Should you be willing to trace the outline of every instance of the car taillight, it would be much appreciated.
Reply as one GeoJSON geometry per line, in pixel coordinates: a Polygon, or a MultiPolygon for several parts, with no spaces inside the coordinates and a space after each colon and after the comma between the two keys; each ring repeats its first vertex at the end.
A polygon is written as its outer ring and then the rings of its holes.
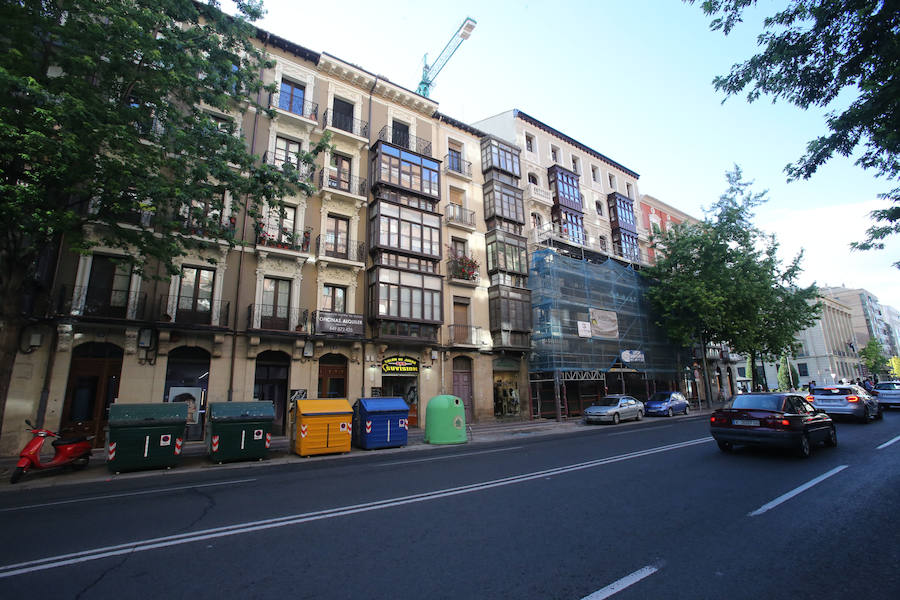
{"type": "Polygon", "coordinates": [[[790,421],[787,419],[779,419],[781,420],[776,420],[776,423],[782,426],[790,426],[790,421]]]}
{"type": "MultiPolygon", "coordinates": [[[[717,417],[713,415],[713,416],[710,417],[710,422],[712,423],[716,423],[717,421],[717,417]]],[[[723,419],[722,419],[723,421],[725,420],[723,419]]]]}
{"type": "Polygon", "coordinates": [[[845,400],[846,399],[849,402],[854,403],[859,401],[859,397],[857,396],[852,395],[850,396],[846,396],[845,400]]]}

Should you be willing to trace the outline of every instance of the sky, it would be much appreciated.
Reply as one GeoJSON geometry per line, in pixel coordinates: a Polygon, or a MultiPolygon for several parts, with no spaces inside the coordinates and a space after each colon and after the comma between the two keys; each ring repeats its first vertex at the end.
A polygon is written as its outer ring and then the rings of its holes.
{"type": "Polygon", "coordinates": [[[883,251],[851,252],[849,242],[863,239],[871,211],[887,205],[877,195],[894,187],[853,164],[854,158],[834,158],[809,180],[787,183],[783,167],[801,156],[808,141],[825,132],[824,116],[832,107],[804,111],[792,105],[763,98],[751,104],[742,97],[725,98],[710,82],[755,53],[763,16],[783,3],[766,1],[727,37],[711,31],[700,7],[675,0],[558,0],[550,2],[500,0],[448,2],[345,0],[339,3],[312,5],[291,0],[264,0],[267,15],[258,26],[312,50],[327,52],[414,91],[421,77],[424,53],[433,62],[467,15],[478,24],[437,78],[430,97],[440,104],[440,111],[469,124],[516,107],[639,173],[638,190],[699,218],[726,188],[725,172],[739,164],[755,191],[768,190],[768,202],[757,209],[755,224],[777,237],[785,261],[804,251],[802,285],[862,287],[875,294],[882,303],[900,308],[900,272],[890,264],[900,259],[900,237],[894,236],[883,251]]]}

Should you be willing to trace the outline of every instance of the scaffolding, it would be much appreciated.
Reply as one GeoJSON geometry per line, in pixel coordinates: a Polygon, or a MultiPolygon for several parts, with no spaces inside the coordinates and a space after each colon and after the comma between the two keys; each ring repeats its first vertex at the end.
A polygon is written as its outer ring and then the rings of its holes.
{"type": "Polygon", "coordinates": [[[677,389],[683,352],[668,341],[663,331],[656,325],[645,297],[646,281],[632,265],[621,263],[603,254],[579,250],[576,257],[567,246],[553,247],[538,246],[532,249],[528,282],[532,293],[533,327],[530,373],[534,415],[561,418],[579,415],[583,407],[598,396],[607,393],[627,393],[644,400],[654,391],[677,389]],[[614,327],[597,328],[597,311],[601,311],[614,327]]]}

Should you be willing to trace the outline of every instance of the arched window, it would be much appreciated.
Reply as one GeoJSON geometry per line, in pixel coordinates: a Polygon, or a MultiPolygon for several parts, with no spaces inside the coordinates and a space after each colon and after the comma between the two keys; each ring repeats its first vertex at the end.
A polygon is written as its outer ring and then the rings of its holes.
{"type": "Polygon", "coordinates": [[[532,225],[533,229],[540,230],[542,226],[542,216],[538,213],[534,212],[531,213],[532,225]]]}
{"type": "Polygon", "coordinates": [[[538,177],[535,173],[531,172],[529,173],[528,174],[528,183],[536,185],[539,185],[539,181],[538,177]]]}

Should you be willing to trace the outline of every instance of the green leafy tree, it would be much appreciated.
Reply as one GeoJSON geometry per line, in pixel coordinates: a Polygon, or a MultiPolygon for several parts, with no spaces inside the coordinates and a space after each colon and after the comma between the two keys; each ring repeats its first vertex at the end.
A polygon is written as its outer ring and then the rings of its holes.
{"type": "Polygon", "coordinates": [[[796,368],[790,362],[787,354],[782,354],[779,364],[777,375],[779,389],[783,390],[796,389],[799,385],[799,375],[796,368]]]}
{"type": "MultiPolygon", "coordinates": [[[[752,223],[752,209],[765,200],[766,192],[753,192],[750,182],[745,182],[739,166],[727,174],[728,188],[710,210],[707,219],[699,223],[680,224],[651,239],[660,257],[655,265],[645,271],[651,282],[647,295],[659,318],[659,322],[673,341],[684,345],[699,344],[702,349],[712,342],[726,343],[735,351],[748,356],[748,370],[752,390],[757,386],[756,360],[776,356],[793,345],[796,333],[812,324],[819,310],[815,285],[800,289],[796,284],[802,255],[797,257],[785,268],[777,257],[777,244],[773,238],[762,233],[752,223]]],[[[704,383],[708,399],[710,393],[707,362],[703,351],[704,383]]]]}
{"type": "MultiPolygon", "coordinates": [[[[838,99],[851,101],[845,109],[831,111],[826,118],[828,132],[808,142],[805,154],[785,169],[789,180],[806,179],[835,155],[850,156],[861,146],[863,151],[855,163],[895,183],[900,177],[900,46],[897,33],[900,28],[900,9],[895,1],[873,0],[781,0],[782,9],[764,19],[763,32],[756,38],[761,51],[744,62],[733,66],[728,74],[716,77],[712,84],[727,97],[744,93],[750,103],[765,95],[777,100],[784,100],[806,109],[812,106],[829,107],[838,99]]],[[[850,245],[858,250],[881,249],[885,238],[900,231],[900,186],[882,194],[889,206],[870,213],[874,223],[868,230],[865,240],[850,245]]],[[[757,4],[756,0],[704,0],[699,4],[706,15],[712,17],[710,28],[728,34],[741,22],[746,10],[757,4]]]]}
{"type": "Polygon", "coordinates": [[[863,363],[870,373],[876,374],[886,372],[888,368],[889,359],[885,354],[883,346],[877,338],[871,337],[865,346],[858,353],[863,363]]]}
{"type": "Polygon", "coordinates": [[[41,259],[55,256],[57,247],[86,253],[96,246],[123,249],[139,273],[149,265],[162,265],[166,274],[176,273],[175,259],[189,251],[207,247],[215,240],[238,244],[241,228],[224,218],[226,193],[236,215],[245,207],[249,216],[259,216],[264,205],[281,206],[284,195],[312,192],[306,168],[328,140],[284,167],[262,164],[240,133],[245,112],[252,120],[273,112],[268,107],[269,88],[258,78],[262,68],[273,66],[251,43],[257,31],[251,22],[263,14],[259,1],[237,1],[238,16],[227,16],[214,5],[186,0],[108,0],[46,0],[0,3],[0,222],[4,222],[4,235],[0,236],[0,416],[4,409],[20,331],[26,321],[22,313],[22,297],[47,297],[34,269],[41,259]]]}

